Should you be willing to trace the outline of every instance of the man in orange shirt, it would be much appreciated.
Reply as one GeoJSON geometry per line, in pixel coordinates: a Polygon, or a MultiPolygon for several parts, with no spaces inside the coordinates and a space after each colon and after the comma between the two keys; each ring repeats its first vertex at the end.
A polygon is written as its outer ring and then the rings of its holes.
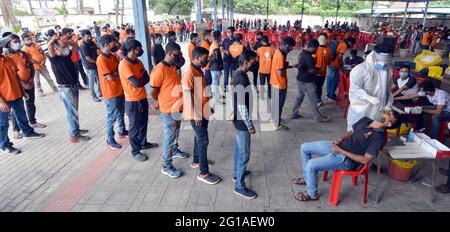
{"type": "Polygon", "coordinates": [[[125,98],[118,71],[119,60],[117,56],[112,53],[118,52],[118,43],[111,35],[104,35],[101,40],[103,42],[101,52],[96,61],[99,78],[99,82],[106,106],[107,114],[106,126],[107,138],[107,144],[112,149],[119,149],[123,147],[115,141],[114,134],[114,123],[117,122],[119,131],[119,137],[124,137],[128,136],[128,132],[125,128],[124,114],[125,110],[125,98]]]}
{"type": "Polygon", "coordinates": [[[257,58],[258,63],[259,61],[259,69],[258,69],[260,81],[259,91],[261,95],[260,96],[264,97],[265,93],[265,86],[267,82],[267,100],[268,104],[270,103],[271,93],[270,76],[271,70],[272,60],[275,50],[274,48],[270,46],[268,37],[267,36],[263,36],[261,40],[262,46],[256,50],[257,58]]]}
{"type": "MultiPolygon", "coordinates": [[[[34,68],[30,58],[25,52],[21,51],[22,46],[20,40],[19,36],[12,34],[5,38],[4,42],[9,51],[8,56],[15,64],[18,70],[17,73],[25,93],[25,94],[29,96],[25,99],[25,106],[27,113],[28,121],[31,127],[36,128],[42,128],[47,127],[43,124],[37,123],[35,116],[36,112],[35,99],[35,90],[33,81],[34,73],[34,68]]],[[[19,139],[23,137],[20,133],[20,128],[15,117],[11,117],[14,135],[14,139],[19,139]]]]}
{"type": "Polygon", "coordinates": [[[241,33],[237,33],[234,37],[234,39],[233,44],[229,47],[228,51],[233,60],[232,59],[230,70],[231,68],[232,76],[233,78],[234,76],[234,74],[239,67],[239,56],[243,53],[245,48],[243,44],[242,43],[243,37],[241,33]]]}
{"type": "Polygon", "coordinates": [[[288,54],[295,46],[295,40],[291,37],[286,37],[282,42],[279,49],[274,52],[271,68],[270,83],[272,87],[272,91],[271,95],[272,103],[271,110],[273,119],[277,130],[285,130],[289,129],[287,126],[281,123],[281,119],[282,111],[286,99],[288,83],[287,74],[287,69],[293,67],[288,65],[286,58],[288,54]]]}
{"type": "Polygon", "coordinates": [[[192,33],[190,36],[190,40],[191,40],[188,46],[188,54],[189,60],[191,63],[192,59],[192,52],[194,49],[194,48],[198,47],[200,41],[198,40],[200,40],[197,33],[192,33]]]}
{"type": "Polygon", "coordinates": [[[430,30],[429,28],[425,28],[424,31],[425,31],[422,37],[421,44],[421,48],[424,49],[429,50],[429,49],[431,42],[431,38],[432,40],[430,30]]]}
{"type": "Polygon", "coordinates": [[[209,116],[213,113],[209,104],[210,97],[207,90],[206,80],[201,68],[206,66],[208,62],[208,51],[202,47],[198,47],[193,50],[191,63],[187,68],[182,78],[183,100],[183,112],[187,120],[190,120],[195,133],[193,162],[191,167],[200,169],[200,173],[197,177],[198,180],[209,184],[216,184],[220,182],[221,178],[209,172],[209,165],[214,164],[207,159],[207,150],[209,142],[208,133],[209,116]]]}
{"type": "Polygon", "coordinates": [[[125,42],[128,38],[128,34],[127,36],[125,25],[122,24],[119,30],[119,34],[120,34],[119,38],[119,42],[121,43],[125,42]]]}
{"type": "Polygon", "coordinates": [[[19,70],[11,59],[3,56],[3,46],[6,45],[5,38],[0,41],[0,114],[0,152],[4,154],[17,154],[21,151],[15,148],[14,148],[8,137],[8,129],[9,125],[8,120],[8,115],[12,112],[19,125],[19,126],[23,133],[25,138],[40,138],[45,136],[44,134],[36,133],[32,127],[30,127],[26,114],[22,97],[26,96],[19,80],[18,73],[19,70]]]}
{"type": "Polygon", "coordinates": [[[129,139],[131,147],[131,152],[134,158],[140,161],[144,161],[149,158],[144,154],[140,150],[157,147],[157,144],[147,142],[148,108],[147,94],[144,86],[149,82],[149,76],[143,64],[139,58],[144,52],[142,48],[142,44],[138,41],[134,39],[129,39],[123,44],[122,49],[126,52],[127,56],[120,63],[118,68],[121,82],[125,96],[125,107],[129,120],[129,139]]]}
{"type": "Polygon", "coordinates": [[[319,46],[316,53],[314,55],[315,61],[316,59],[316,68],[321,70],[325,70],[325,73],[318,73],[316,74],[315,83],[315,90],[317,98],[318,106],[319,107],[323,105],[322,98],[322,91],[325,80],[327,66],[331,64],[331,58],[332,54],[331,49],[326,46],[327,41],[327,37],[326,36],[322,34],[322,35],[318,37],[319,46]]]}
{"type": "MultiPolygon", "coordinates": [[[[201,42],[200,46],[208,50],[209,51],[211,44],[211,30],[207,29],[203,31],[203,39],[201,42]]],[[[212,77],[210,69],[210,63],[207,64],[204,69],[207,82],[208,87],[212,82],[212,77]]]]}
{"type": "MultiPolygon", "coordinates": [[[[339,70],[342,68],[343,64],[343,57],[347,49],[352,47],[355,43],[355,39],[351,37],[346,39],[345,38],[344,42],[340,42],[334,52],[332,48],[332,54],[334,54],[331,59],[333,60],[331,65],[328,66],[327,75],[327,99],[330,101],[334,102],[337,100],[336,91],[338,85],[339,79],[339,70]]],[[[331,44],[330,47],[332,47],[331,44]]]]}
{"type": "Polygon", "coordinates": [[[152,107],[155,110],[160,110],[160,116],[164,124],[164,138],[163,147],[162,168],[161,172],[166,175],[172,178],[180,177],[183,173],[172,165],[172,158],[180,158],[184,159],[189,157],[189,153],[180,151],[178,147],[178,141],[182,115],[181,116],[183,99],[182,96],[181,81],[176,70],[175,61],[181,58],[182,55],[180,46],[176,44],[169,44],[166,48],[166,54],[164,60],[155,66],[152,71],[150,79],[151,91],[151,96],[155,101],[152,107]]]}

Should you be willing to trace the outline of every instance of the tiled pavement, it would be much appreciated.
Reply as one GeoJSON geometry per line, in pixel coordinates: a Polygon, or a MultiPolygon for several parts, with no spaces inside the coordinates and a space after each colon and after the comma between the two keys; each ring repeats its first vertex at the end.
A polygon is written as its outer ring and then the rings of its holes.
{"type": "MultiPolygon", "coordinates": [[[[103,159],[107,151],[105,144],[105,107],[103,103],[95,103],[91,100],[87,91],[82,91],[80,97],[80,116],[82,128],[89,129],[92,140],[75,144],[68,143],[65,113],[56,93],[37,99],[37,115],[39,122],[47,124],[47,128],[38,131],[48,134],[45,138],[38,140],[13,140],[16,146],[24,151],[18,156],[0,155],[0,211],[39,211],[50,210],[57,200],[70,202],[70,197],[79,196],[68,209],[72,211],[450,211],[450,195],[436,194],[435,204],[429,203],[429,188],[421,183],[430,183],[430,162],[425,163],[425,176],[416,183],[408,182],[404,183],[392,180],[386,189],[386,174],[382,175],[382,186],[383,194],[380,203],[375,204],[375,173],[371,172],[369,179],[369,199],[366,205],[362,205],[362,185],[352,186],[348,177],[342,186],[339,207],[331,208],[328,204],[330,181],[326,183],[320,182],[319,189],[322,194],[319,201],[307,203],[297,202],[293,197],[293,193],[305,189],[290,183],[291,178],[301,175],[299,155],[299,145],[305,142],[322,139],[336,139],[345,132],[346,122],[342,116],[342,112],[333,104],[328,103],[320,109],[325,115],[331,115],[333,119],[330,123],[320,124],[313,121],[312,116],[308,111],[307,98],[302,107],[303,119],[293,121],[286,119],[291,130],[278,132],[268,131],[259,131],[252,137],[251,158],[249,165],[252,175],[246,179],[247,185],[258,193],[258,198],[251,200],[244,200],[233,193],[232,171],[233,160],[234,128],[229,121],[212,121],[209,130],[210,135],[209,158],[217,162],[210,170],[224,178],[222,183],[212,186],[197,182],[195,177],[199,170],[189,167],[190,160],[175,160],[176,167],[181,168],[185,174],[182,178],[172,179],[160,174],[163,132],[162,123],[157,115],[150,116],[148,132],[149,141],[159,143],[160,148],[144,151],[149,157],[148,161],[140,163],[135,161],[129,153],[129,147],[107,161],[103,159]]],[[[193,153],[193,132],[189,123],[183,122],[179,142],[182,149],[193,153]]],[[[284,115],[287,119],[296,95],[295,70],[289,71],[290,85],[284,115]]],[[[438,184],[445,181],[444,175],[436,174],[438,184]]],[[[439,161],[439,166],[446,167],[447,161],[439,161]]],[[[288,58],[294,63],[295,52],[288,58]]]]}

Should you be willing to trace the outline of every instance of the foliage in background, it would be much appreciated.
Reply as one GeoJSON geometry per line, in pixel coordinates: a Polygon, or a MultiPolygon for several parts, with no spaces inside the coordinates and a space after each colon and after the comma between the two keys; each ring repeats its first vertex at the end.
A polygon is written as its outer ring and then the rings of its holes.
{"type": "Polygon", "coordinates": [[[150,9],[154,9],[156,13],[166,13],[170,15],[172,14],[175,15],[190,15],[192,7],[194,6],[194,1],[192,0],[148,0],[148,5],[150,9]]]}
{"type": "Polygon", "coordinates": [[[66,9],[62,7],[54,7],[53,9],[59,13],[60,15],[64,15],[66,13],[66,9]]]}
{"type": "Polygon", "coordinates": [[[25,10],[16,8],[15,10],[14,8],[14,15],[17,16],[26,16],[30,15],[29,12],[28,12],[25,10]]]}

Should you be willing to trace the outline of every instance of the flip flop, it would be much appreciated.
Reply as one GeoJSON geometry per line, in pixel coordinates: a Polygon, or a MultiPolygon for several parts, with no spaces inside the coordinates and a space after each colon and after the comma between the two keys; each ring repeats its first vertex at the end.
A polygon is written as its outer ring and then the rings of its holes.
{"type": "Polygon", "coordinates": [[[306,182],[304,178],[294,178],[293,180],[292,178],[292,183],[298,185],[306,185],[306,182]]]}
{"type": "Polygon", "coordinates": [[[299,192],[294,195],[294,198],[299,201],[315,201],[319,199],[319,197],[314,198],[308,195],[307,192],[299,192]]]}

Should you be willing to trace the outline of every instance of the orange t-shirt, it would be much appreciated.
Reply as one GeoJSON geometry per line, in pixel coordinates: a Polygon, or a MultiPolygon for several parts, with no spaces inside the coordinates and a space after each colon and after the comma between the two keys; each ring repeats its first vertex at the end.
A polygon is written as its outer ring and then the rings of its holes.
{"type": "Polygon", "coordinates": [[[191,42],[190,44],[189,42],[188,48],[188,52],[189,60],[192,61],[192,51],[193,51],[196,46],[197,48],[196,44],[195,44],[191,42]]]}
{"type": "Polygon", "coordinates": [[[118,77],[111,80],[106,80],[105,75],[109,74],[113,74],[118,72],[119,59],[114,55],[110,54],[108,58],[105,54],[100,54],[97,59],[96,63],[98,72],[98,76],[101,90],[102,94],[105,99],[109,99],[125,95],[122,87],[120,78],[118,77]]]}
{"type": "Polygon", "coordinates": [[[12,60],[8,57],[0,56],[0,97],[5,101],[13,101],[23,97],[20,84],[17,78],[17,73],[18,69],[12,60]]]}
{"type": "Polygon", "coordinates": [[[162,113],[173,113],[182,111],[183,97],[181,85],[181,81],[178,75],[176,70],[176,66],[168,66],[163,62],[159,62],[153,69],[150,76],[150,85],[155,88],[159,88],[158,99],[159,104],[159,108],[162,113]]]}
{"type": "Polygon", "coordinates": [[[27,62],[27,54],[25,53],[18,52],[14,53],[10,53],[9,55],[9,58],[14,62],[18,70],[17,73],[19,77],[22,82],[28,82],[30,79],[31,70],[30,69],[27,62]]]}
{"type": "Polygon", "coordinates": [[[174,31],[176,32],[180,32],[181,30],[181,25],[178,23],[177,22],[174,26],[174,31]]]}
{"type": "Polygon", "coordinates": [[[136,87],[130,82],[129,78],[133,76],[139,79],[144,78],[142,73],[146,70],[143,64],[138,58],[134,64],[127,60],[128,59],[124,59],[119,63],[119,67],[118,67],[120,78],[124,92],[126,101],[140,101],[147,98],[145,87],[136,87]]]}
{"type": "Polygon", "coordinates": [[[213,28],[213,23],[212,22],[208,22],[207,26],[209,30],[212,30],[213,28]]]}
{"type": "Polygon", "coordinates": [[[347,47],[346,43],[342,42],[340,43],[339,43],[336,49],[336,59],[335,59],[332,64],[334,66],[332,67],[339,68],[342,66],[341,59],[339,59],[339,54],[344,55],[347,49],[347,47]]]}
{"type": "Polygon", "coordinates": [[[270,46],[264,46],[257,49],[257,55],[259,63],[259,67],[258,72],[264,74],[270,74],[272,62],[272,60],[275,50],[270,46]]]}
{"type": "MultiPolygon", "coordinates": [[[[202,40],[201,44],[201,48],[202,47],[208,50],[209,52],[211,44],[210,42],[206,40],[202,40]]],[[[210,64],[210,62],[207,62],[209,63],[205,66],[205,70],[209,70],[210,64]]]]}
{"type": "Polygon", "coordinates": [[[233,58],[237,58],[242,54],[244,47],[242,44],[238,44],[234,43],[229,47],[229,53],[233,58]]]}
{"type": "Polygon", "coordinates": [[[421,44],[425,46],[429,46],[431,41],[430,42],[431,38],[430,38],[431,36],[429,32],[425,32],[423,35],[422,39],[421,44]]]}
{"type": "Polygon", "coordinates": [[[182,78],[183,100],[183,111],[186,119],[195,120],[208,119],[211,114],[211,107],[209,107],[209,101],[210,97],[209,90],[206,84],[206,79],[202,71],[190,65],[186,70],[182,78]]]}
{"type": "Polygon", "coordinates": [[[128,35],[126,34],[126,30],[124,29],[120,29],[119,32],[119,41],[126,41],[128,39],[128,35]]]}
{"type": "Polygon", "coordinates": [[[164,32],[167,33],[171,30],[170,29],[169,25],[165,25],[164,28],[164,32]]]}
{"type": "Polygon", "coordinates": [[[39,62],[39,64],[33,64],[35,70],[39,70],[43,68],[45,64],[45,57],[42,48],[37,44],[34,43],[30,46],[24,46],[22,50],[23,51],[28,54],[31,59],[36,62],[39,62]]]}
{"type": "MultiPolygon", "coordinates": [[[[322,46],[319,46],[317,50],[316,54],[314,54],[314,57],[316,61],[316,68],[320,69],[324,67],[327,67],[332,57],[332,52],[330,48],[322,46]]],[[[324,75],[319,75],[322,76],[326,76],[326,72],[324,75]]]]}
{"type": "Polygon", "coordinates": [[[287,75],[278,75],[277,70],[284,69],[286,68],[286,57],[284,56],[280,50],[276,50],[274,54],[271,67],[270,84],[274,87],[278,89],[287,89],[287,75]]]}

